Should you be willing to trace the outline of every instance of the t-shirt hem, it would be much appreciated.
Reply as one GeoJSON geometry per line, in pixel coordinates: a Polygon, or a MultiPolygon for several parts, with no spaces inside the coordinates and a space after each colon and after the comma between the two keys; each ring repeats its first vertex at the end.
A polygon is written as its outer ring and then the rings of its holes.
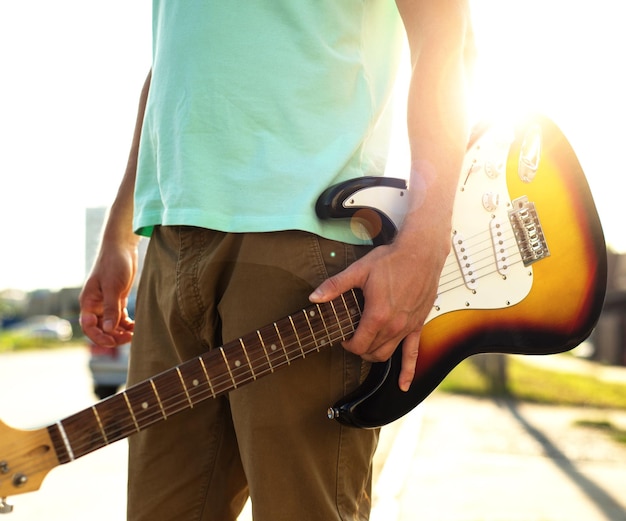
{"type": "MultiPolygon", "coordinates": [[[[364,228],[360,223],[346,219],[312,221],[309,216],[295,216],[287,218],[276,218],[276,216],[260,216],[246,219],[234,218],[227,221],[178,212],[173,212],[163,215],[158,214],[141,216],[134,221],[134,232],[139,235],[149,237],[155,226],[192,226],[215,230],[227,233],[258,233],[297,230],[311,233],[327,239],[334,240],[349,244],[360,245],[368,245],[372,242],[364,228]]],[[[193,214],[198,212],[189,212],[193,214]]]]}

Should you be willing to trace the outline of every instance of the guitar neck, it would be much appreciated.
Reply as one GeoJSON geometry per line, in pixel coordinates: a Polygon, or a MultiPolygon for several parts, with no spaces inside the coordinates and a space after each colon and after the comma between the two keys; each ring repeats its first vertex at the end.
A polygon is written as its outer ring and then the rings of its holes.
{"type": "Polygon", "coordinates": [[[348,338],[355,331],[361,316],[361,302],[355,291],[351,291],[328,303],[310,306],[301,311],[210,351],[201,356],[135,385],[118,394],[51,425],[47,428],[60,464],[67,463],[105,446],[125,438],[183,411],[191,408],[209,398],[214,398],[269,374],[323,348],[348,338]]]}

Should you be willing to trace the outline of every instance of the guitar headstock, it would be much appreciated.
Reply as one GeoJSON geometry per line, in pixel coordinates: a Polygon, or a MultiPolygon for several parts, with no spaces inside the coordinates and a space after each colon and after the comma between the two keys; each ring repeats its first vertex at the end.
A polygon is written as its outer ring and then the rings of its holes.
{"type": "Polygon", "coordinates": [[[35,430],[25,430],[13,429],[0,421],[0,513],[7,513],[11,511],[11,507],[6,502],[6,497],[34,491],[39,489],[44,478],[50,470],[60,464],[47,428],[43,428],[35,430]]]}

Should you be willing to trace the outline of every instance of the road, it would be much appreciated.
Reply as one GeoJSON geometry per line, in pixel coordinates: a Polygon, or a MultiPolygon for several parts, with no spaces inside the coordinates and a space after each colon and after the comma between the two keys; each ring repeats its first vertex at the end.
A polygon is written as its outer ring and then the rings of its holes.
{"type": "MultiPolygon", "coordinates": [[[[33,429],[46,426],[88,407],[97,401],[97,397],[93,394],[91,377],[88,368],[88,352],[86,348],[73,347],[53,350],[37,350],[15,353],[0,353],[0,420],[11,427],[18,429],[33,429]]],[[[38,491],[8,498],[14,509],[10,515],[0,517],[0,521],[85,521],[120,521],[125,519],[127,456],[127,441],[120,441],[68,464],[52,469],[38,491]]],[[[251,521],[249,502],[240,516],[238,521],[251,521]]]]}
{"type": "MultiPolygon", "coordinates": [[[[48,425],[87,407],[96,401],[87,365],[88,353],[86,349],[75,347],[71,348],[0,354],[0,419],[12,427],[22,429],[36,428],[48,425]]],[[[86,456],[70,464],[57,467],[48,474],[39,491],[9,498],[9,502],[14,505],[14,513],[0,518],[0,521],[77,521],[110,521],[125,519],[127,443],[122,441],[86,456]]]]}

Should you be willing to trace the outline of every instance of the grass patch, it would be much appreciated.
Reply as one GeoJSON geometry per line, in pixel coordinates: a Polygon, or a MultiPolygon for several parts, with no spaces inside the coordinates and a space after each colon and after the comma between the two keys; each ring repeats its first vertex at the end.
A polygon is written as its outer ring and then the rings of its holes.
{"type": "Polygon", "coordinates": [[[23,335],[18,333],[9,332],[0,333],[0,353],[5,352],[47,348],[66,347],[69,345],[75,345],[81,339],[75,339],[65,342],[53,339],[45,338],[36,338],[23,335]]]}
{"type": "Polygon", "coordinates": [[[457,365],[441,383],[437,389],[444,392],[477,396],[492,396],[491,388],[488,381],[470,360],[465,360],[457,365]]]}
{"type": "MultiPolygon", "coordinates": [[[[520,359],[510,357],[507,363],[507,395],[518,400],[536,403],[565,406],[580,406],[600,408],[609,408],[626,410],[626,384],[602,381],[592,376],[558,372],[523,363],[520,359]]],[[[492,396],[493,392],[487,378],[480,372],[471,360],[465,360],[454,369],[439,386],[441,391],[481,396],[492,396]]]]}
{"type": "Polygon", "coordinates": [[[546,403],[560,405],[583,406],[602,408],[626,409],[626,383],[607,382],[592,376],[552,371],[536,367],[530,364],[525,364],[518,359],[511,359],[509,363],[510,389],[512,395],[522,400],[539,403],[546,403]]]}
{"type": "Polygon", "coordinates": [[[579,426],[596,429],[608,435],[619,443],[626,444],[626,430],[618,428],[611,422],[607,420],[595,421],[597,420],[580,420],[574,423],[579,426]]]}
{"type": "MultiPolygon", "coordinates": [[[[574,406],[604,409],[626,410],[626,383],[606,382],[592,376],[554,371],[523,362],[520,358],[509,357],[507,361],[507,387],[505,395],[517,400],[556,406],[574,406]]],[[[494,396],[493,387],[475,362],[470,359],[462,362],[443,380],[438,389],[445,392],[487,397],[494,396]]],[[[578,426],[592,428],[609,436],[618,443],[626,445],[626,430],[619,428],[607,420],[589,420],[584,419],[574,422],[578,426]]]]}

